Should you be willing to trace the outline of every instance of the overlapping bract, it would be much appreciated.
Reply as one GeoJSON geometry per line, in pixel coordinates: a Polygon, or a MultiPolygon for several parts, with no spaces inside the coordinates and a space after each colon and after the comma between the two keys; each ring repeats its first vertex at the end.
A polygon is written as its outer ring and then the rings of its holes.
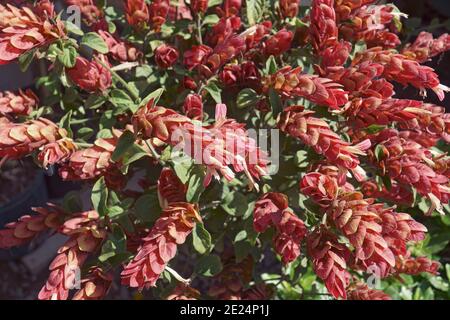
{"type": "Polygon", "coordinates": [[[60,128],[50,120],[44,118],[40,118],[37,120],[33,120],[23,123],[6,123],[0,127],[0,158],[19,159],[27,155],[45,145],[55,142],[60,139],[66,137],[67,133],[64,129],[60,128]]]}
{"type": "Polygon", "coordinates": [[[69,236],[69,240],[58,250],[58,254],[49,266],[50,274],[46,283],[40,292],[38,298],[41,300],[67,300],[70,290],[75,288],[79,284],[81,268],[89,256],[99,248],[106,235],[105,230],[98,226],[98,213],[94,211],[84,212],[73,218],[65,222],[60,229],[60,232],[69,236]]]}
{"type": "Polygon", "coordinates": [[[284,132],[294,137],[299,139],[305,144],[312,147],[317,153],[325,156],[327,160],[349,170],[353,170],[357,178],[360,178],[359,162],[358,155],[365,155],[364,151],[370,147],[370,141],[366,140],[357,145],[353,146],[349,143],[342,140],[339,135],[334,132],[324,120],[313,117],[314,112],[305,110],[302,106],[292,106],[285,109],[278,122],[279,128],[284,132]]]}
{"type": "Polygon", "coordinates": [[[17,92],[6,91],[4,92],[0,92],[0,114],[5,115],[10,115],[14,116],[23,115],[28,115],[39,105],[39,100],[35,93],[32,90],[29,89],[25,90],[20,90],[17,92]]]}
{"type": "Polygon", "coordinates": [[[191,232],[197,222],[201,222],[202,220],[196,208],[191,204],[183,202],[173,203],[165,209],[153,227],[148,236],[142,239],[143,243],[137,254],[133,259],[124,269],[121,274],[122,280],[122,284],[141,289],[154,286],[170,260],[172,260],[176,254],[177,246],[184,243],[187,237],[191,232]]]}
{"type": "Polygon", "coordinates": [[[337,109],[348,101],[347,93],[343,90],[341,85],[336,83],[329,79],[320,77],[313,75],[301,73],[301,68],[292,68],[288,66],[279,70],[274,74],[267,77],[264,81],[264,88],[267,92],[271,87],[282,96],[286,98],[298,97],[302,97],[319,105],[327,106],[332,109],[337,109]]]}
{"type": "Polygon", "coordinates": [[[219,180],[219,171],[227,180],[231,180],[235,177],[235,173],[244,172],[250,182],[251,186],[256,186],[255,180],[267,174],[267,164],[266,155],[258,148],[254,139],[249,136],[243,125],[232,119],[226,119],[226,106],[222,104],[216,106],[216,120],[214,124],[209,126],[198,126],[189,118],[178,113],[173,110],[158,106],[154,106],[150,103],[139,110],[133,118],[135,133],[140,133],[145,139],[158,139],[169,144],[180,147],[186,152],[188,156],[194,159],[199,163],[206,164],[207,170],[204,185],[208,186],[213,177],[219,180]],[[234,171],[229,168],[233,167],[234,171]]]}
{"type": "Polygon", "coordinates": [[[47,15],[36,13],[28,7],[19,8],[9,5],[0,5],[0,65],[9,63],[15,60],[28,51],[41,46],[49,44],[56,40],[65,37],[64,27],[61,21],[57,19],[53,20],[53,16],[49,17],[47,10],[47,15]]]}
{"type": "Polygon", "coordinates": [[[300,255],[300,249],[301,243],[307,231],[303,221],[294,214],[292,210],[288,206],[288,199],[284,194],[278,193],[267,193],[255,203],[254,218],[254,229],[258,232],[264,232],[271,226],[275,227],[276,231],[273,241],[275,250],[282,258],[284,265],[293,261],[300,255]]]}
{"type": "Polygon", "coordinates": [[[23,215],[18,221],[7,224],[3,230],[0,230],[0,248],[10,248],[26,244],[47,230],[55,230],[60,227],[64,220],[64,213],[62,209],[52,204],[48,204],[48,207],[41,207],[33,208],[33,215],[23,215]]]}

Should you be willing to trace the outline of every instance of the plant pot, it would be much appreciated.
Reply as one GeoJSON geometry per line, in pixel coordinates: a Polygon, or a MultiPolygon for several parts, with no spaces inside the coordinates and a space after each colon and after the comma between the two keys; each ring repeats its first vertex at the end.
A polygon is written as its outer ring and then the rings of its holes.
{"type": "MultiPolygon", "coordinates": [[[[44,205],[48,199],[48,195],[44,175],[42,171],[37,171],[30,185],[23,193],[19,194],[13,198],[6,204],[0,208],[0,228],[3,229],[6,224],[15,221],[22,216],[27,214],[31,214],[31,207],[44,205]]],[[[24,246],[10,249],[0,249],[0,260],[11,260],[16,259],[30,252],[34,246],[32,243],[24,246]]]]}

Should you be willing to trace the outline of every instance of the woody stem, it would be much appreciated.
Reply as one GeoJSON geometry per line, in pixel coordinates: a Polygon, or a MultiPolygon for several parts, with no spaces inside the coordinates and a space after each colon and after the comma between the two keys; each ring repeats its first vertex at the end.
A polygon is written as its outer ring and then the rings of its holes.
{"type": "Polygon", "coordinates": [[[197,34],[199,43],[201,46],[203,43],[201,25],[201,19],[200,14],[198,14],[197,13],[196,18],[197,31],[198,35],[197,34]]]}
{"type": "Polygon", "coordinates": [[[187,285],[189,285],[191,281],[191,279],[186,279],[184,278],[180,275],[173,269],[168,266],[166,266],[165,270],[169,272],[174,278],[183,283],[187,285]]]}
{"type": "Polygon", "coordinates": [[[122,84],[127,90],[131,95],[136,102],[140,102],[140,98],[133,88],[131,88],[127,82],[115,71],[107,65],[97,57],[94,56],[94,59],[110,72],[114,78],[122,84]]]}

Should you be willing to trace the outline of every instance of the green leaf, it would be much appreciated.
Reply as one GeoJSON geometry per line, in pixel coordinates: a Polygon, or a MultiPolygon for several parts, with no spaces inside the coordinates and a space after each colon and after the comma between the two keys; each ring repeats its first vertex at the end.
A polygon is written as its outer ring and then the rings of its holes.
{"type": "Polygon", "coordinates": [[[151,194],[146,194],[140,197],[136,202],[134,208],[134,212],[136,216],[140,219],[145,222],[153,222],[157,220],[161,213],[161,209],[159,203],[158,196],[154,193],[149,193],[151,194]]]}
{"type": "Polygon", "coordinates": [[[223,267],[219,256],[215,255],[209,255],[199,258],[195,267],[195,272],[200,275],[206,276],[207,277],[211,277],[216,275],[222,271],[223,267]]]}
{"type": "Polygon", "coordinates": [[[247,239],[248,235],[246,230],[241,230],[235,237],[234,241],[235,243],[238,242],[242,241],[246,239],[247,239]]]}
{"type": "Polygon", "coordinates": [[[211,247],[211,237],[210,233],[206,230],[203,224],[199,223],[197,223],[194,228],[193,233],[193,245],[196,251],[201,254],[204,254],[210,251],[211,247]]]}
{"type": "Polygon", "coordinates": [[[276,61],[274,56],[272,55],[266,60],[265,70],[264,70],[266,74],[271,75],[275,73],[278,69],[276,61]]]}
{"type": "Polygon", "coordinates": [[[116,266],[127,260],[131,255],[127,250],[126,243],[126,236],[122,229],[118,226],[114,224],[112,232],[108,234],[108,237],[102,247],[100,256],[98,257],[99,261],[103,263],[107,262],[112,265],[116,266]]]}
{"type": "Polygon", "coordinates": [[[245,196],[241,193],[237,191],[232,191],[226,195],[223,201],[224,202],[221,206],[229,215],[234,216],[245,216],[247,213],[251,208],[251,207],[248,200],[246,196],[245,196]]]}
{"type": "Polygon", "coordinates": [[[107,100],[107,99],[104,95],[98,93],[92,94],[90,94],[85,103],[85,107],[91,109],[96,109],[102,106],[107,100]]]}
{"type": "Polygon", "coordinates": [[[78,55],[77,50],[72,46],[69,47],[67,47],[63,48],[62,52],[63,53],[58,55],[58,59],[64,66],[68,68],[72,68],[74,67],[76,63],[76,59],[78,55]]]}
{"type": "MultiPolygon", "coordinates": [[[[160,99],[163,93],[164,93],[164,89],[162,88],[161,88],[154,91],[145,97],[140,104],[140,106],[139,107],[147,105],[152,99],[153,101],[153,105],[156,105],[160,99]]],[[[138,108],[136,108],[136,110],[132,111],[135,112],[137,111],[138,108]]]]}
{"type": "Polygon", "coordinates": [[[237,100],[237,107],[242,109],[245,108],[249,107],[255,104],[258,100],[258,94],[252,89],[248,88],[241,90],[238,95],[237,100]]]}
{"type": "Polygon", "coordinates": [[[369,134],[375,134],[381,131],[387,127],[383,125],[381,125],[373,124],[369,126],[364,130],[369,134]]]}
{"type": "Polygon", "coordinates": [[[178,157],[176,155],[171,158],[172,166],[177,176],[183,184],[185,184],[189,181],[190,175],[190,171],[193,165],[193,163],[192,159],[186,156],[182,156],[178,157]]]}
{"type": "Polygon", "coordinates": [[[247,17],[248,23],[252,26],[259,22],[260,22],[264,12],[264,7],[265,3],[264,0],[246,0],[246,5],[247,17]]]}
{"type": "Polygon", "coordinates": [[[203,180],[204,180],[206,174],[204,169],[201,165],[196,165],[190,168],[192,169],[189,172],[190,176],[188,181],[188,185],[186,197],[186,200],[191,203],[198,203],[199,201],[200,196],[204,190],[203,180]]]}
{"type": "Polygon", "coordinates": [[[135,140],[134,134],[126,129],[120,137],[118,141],[117,145],[112,155],[111,156],[111,160],[115,162],[119,161],[125,154],[134,144],[135,140]]]}
{"type": "Polygon", "coordinates": [[[209,0],[208,3],[208,8],[214,7],[222,4],[223,2],[223,0],[209,0]]]}
{"type": "Polygon", "coordinates": [[[222,103],[221,93],[221,89],[218,87],[216,83],[212,82],[210,82],[205,88],[210,95],[214,100],[215,102],[219,104],[222,103]]]}
{"type": "Polygon", "coordinates": [[[107,54],[109,50],[107,45],[103,39],[102,40],[101,36],[94,32],[89,32],[83,36],[82,41],[81,39],[81,44],[91,48],[102,54],[107,54]]]}
{"type": "Polygon", "coordinates": [[[202,24],[205,25],[212,25],[216,24],[219,20],[219,17],[215,14],[210,14],[212,15],[208,15],[202,20],[202,24]]]}
{"type": "Polygon", "coordinates": [[[375,156],[377,160],[377,161],[381,161],[384,157],[384,149],[382,145],[381,144],[377,144],[379,145],[376,145],[374,152],[375,152],[375,156]]]}
{"type": "Polygon", "coordinates": [[[107,206],[108,194],[108,190],[105,182],[104,177],[99,178],[93,187],[91,195],[91,200],[95,210],[102,216],[103,216],[107,215],[108,211],[107,206]]]}
{"type": "Polygon", "coordinates": [[[234,244],[234,249],[236,262],[239,263],[241,262],[250,255],[254,248],[254,246],[249,242],[251,241],[239,241],[234,244]]]}
{"type": "Polygon", "coordinates": [[[123,165],[123,169],[122,171],[125,175],[128,171],[128,166],[133,163],[149,155],[145,149],[144,149],[140,146],[136,144],[133,144],[127,151],[122,160],[123,165]]]}
{"type": "Polygon", "coordinates": [[[276,118],[279,113],[282,112],[283,108],[283,104],[281,99],[278,93],[272,88],[270,88],[269,91],[269,100],[272,108],[273,114],[274,117],[276,118]]]}
{"type": "Polygon", "coordinates": [[[64,21],[66,29],[68,32],[79,36],[83,36],[84,34],[84,32],[76,25],[70,21],[66,20],[67,21],[64,21]]]}
{"type": "Polygon", "coordinates": [[[19,60],[18,58],[20,70],[23,72],[27,71],[34,58],[36,51],[37,53],[37,48],[30,50],[19,56],[19,60]]]}
{"type": "Polygon", "coordinates": [[[79,196],[79,192],[74,191],[70,191],[64,196],[63,203],[63,209],[68,212],[73,213],[81,212],[82,210],[82,205],[79,196]]]}
{"type": "Polygon", "coordinates": [[[61,119],[59,123],[59,126],[67,130],[69,138],[73,136],[73,133],[71,127],[72,110],[71,110],[65,114],[61,119]]]}
{"type": "Polygon", "coordinates": [[[119,89],[113,89],[110,93],[109,101],[115,105],[123,108],[126,109],[134,110],[134,102],[132,98],[123,90],[119,89]]]}

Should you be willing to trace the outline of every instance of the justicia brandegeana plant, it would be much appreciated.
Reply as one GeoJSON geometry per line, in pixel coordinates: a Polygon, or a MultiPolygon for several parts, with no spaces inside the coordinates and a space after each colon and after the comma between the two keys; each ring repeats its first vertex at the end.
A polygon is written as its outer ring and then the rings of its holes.
{"type": "Polygon", "coordinates": [[[422,31],[413,43],[403,44],[399,36],[405,16],[393,5],[373,0],[315,0],[303,7],[299,0],[267,0],[116,1],[66,0],[65,5],[78,7],[84,26],[76,26],[63,10],[60,14],[51,1],[43,0],[15,6],[11,4],[0,5],[0,65],[18,61],[23,69],[37,59],[49,69],[35,84],[46,92],[41,102],[32,90],[0,93],[0,155],[2,162],[31,156],[44,170],[56,171],[63,180],[85,182],[91,191],[91,207],[82,206],[78,193],[67,193],[61,206],[54,204],[38,208],[0,230],[0,248],[8,248],[26,244],[44,232],[53,231],[67,236],[67,243],[59,249],[49,268],[51,274],[39,294],[39,299],[104,299],[115,276],[119,274],[123,285],[142,290],[152,288],[154,297],[173,299],[265,299],[285,297],[314,298],[328,296],[338,299],[390,299],[389,295],[367,281],[371,277],[395,281],[403,275],[437,274],[441,264],[425,256],[416,255],[428,229],[411,215],[418,203],[427,204],[426,215],[447,211],[450,192],[447,147],[450,130],[450,119],[443,108],[423,101],[395,98],[394,83],[416,88],[424,98],[431,91],[442,101],[449,88],[440,83],[437,71],[422,64],[450,48],[450,35],[434,36],[422,31]],[[279,129],[279,140],[271,140],[280,154],[269,154],[247,129],[279,129]],[[80,269],[82,277],[77,286],[73,283],[80,269]],[[278,172],[273,166],[274,155],[279,161],[278,172]]]}

